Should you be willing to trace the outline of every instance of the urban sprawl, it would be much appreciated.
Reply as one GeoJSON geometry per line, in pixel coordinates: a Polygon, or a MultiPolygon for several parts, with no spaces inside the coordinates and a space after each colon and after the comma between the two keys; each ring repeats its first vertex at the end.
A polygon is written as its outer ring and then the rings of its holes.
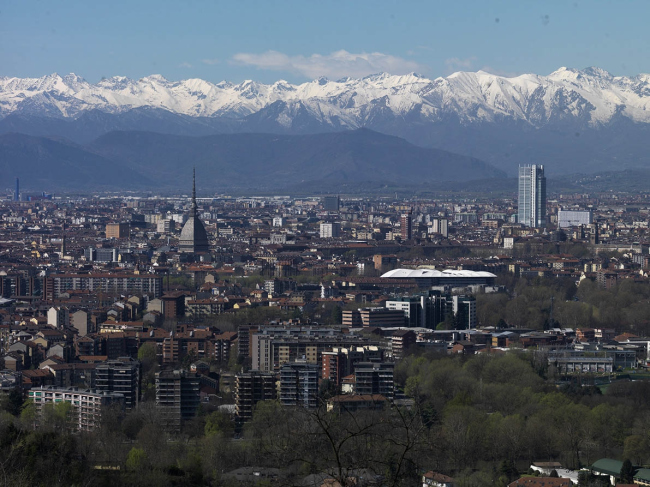
{"type": "Polygon", "coordinates": [[[65,432],[76,438],[105,431],[119,438],[111,448],[96,447],[79,476],[115,486],[130,474],[183,478],[173,485],[397,485],[450,486],[481,485],[483,473],[504,485],[540,486],[603,485],[619,482],[650,486],[650,470],[643,467],[650,450],[650,389],[645,388],[650,360],[650,232],[650,199],[647,194],[547,194],[543,166],[520,166],[518,188],[510,198],[450,193],[432,199],[344,195],[244,197],[190,194],[177,197],[23,194],[17,179],[15,191],[0,202],[0,392],[0,436],[43,431],[65,432]],[[364,454],[364,444],[388,442],[376,452],[364,454]],[[473,444],[498,437],[494,450],[473,444]],[[165,457],[183,438],[185,451],[165,457]],[[628,406],[612,395],[617,391],[637,406],[628,406]],[[616,427],[612,421],[620,412],[627,414],[616,427]],[[205,445],[215,434],[223,443],[205,445]],[[208,449],[217,460],[207,462],[208,449]]]}

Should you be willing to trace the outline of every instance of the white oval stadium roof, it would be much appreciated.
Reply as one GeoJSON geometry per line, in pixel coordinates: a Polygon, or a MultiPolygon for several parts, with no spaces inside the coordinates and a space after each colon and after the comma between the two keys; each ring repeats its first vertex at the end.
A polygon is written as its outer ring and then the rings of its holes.
{"type": "Polygon", "coordinates": [[[394,269],[380,276],[383,278],[457,278],[494,278],[497,276],[489,272],[483,271],[458,270],[448,269],[441,271],[433,269],[394,269]]]}

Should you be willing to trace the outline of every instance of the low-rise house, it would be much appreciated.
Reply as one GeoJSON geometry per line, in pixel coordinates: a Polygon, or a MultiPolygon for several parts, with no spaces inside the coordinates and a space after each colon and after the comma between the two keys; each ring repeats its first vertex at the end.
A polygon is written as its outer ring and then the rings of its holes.
{"type": "Polygon", "coordinates": [[[573,487],[572,479],[566,478],[540,477],[523,477],[508,484],[508,487],[573,487]]]}
{"type": "Polygon", "coordinates": [[[604,458],[594,462],[590,468],[591,473],[598,475],[605,476],[609,476],[611,484],[614,485],[616,484],[616,479],[620,477],[621,469],[623,465],[623,462],[615,459],[604,458]]]}
{"type": "Polygon", "coordinates": [[[339,411],[354,412],[360,410],[383,410],[388,401],[383,395],[377,394],[365,394],[361,395],[351,394],[345,394],[332,397],[327,403],[327,411],[339,411]]]}
{"type": "Polygon", "coordinates": [[[422,480],[422,487],[427,487],[431,486],[436,487],[454,487],[454,479],[438,472],[428,471],[423,475],[422,480]]]}

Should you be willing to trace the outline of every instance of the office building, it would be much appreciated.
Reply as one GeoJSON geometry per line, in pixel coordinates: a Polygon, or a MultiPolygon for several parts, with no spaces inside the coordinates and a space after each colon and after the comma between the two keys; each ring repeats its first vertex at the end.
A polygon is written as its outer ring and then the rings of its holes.
{"type": "Polygon", "coordinates": [[[412,212],[410,211],[401,215],[400,226],[401,240],[412,240],[412,212]]]}
{"type": "Polygon", "coordinates": [[[155,379],[156,395],[156,404],[162,413],[165,420],[165,426],[170,430],[179,431],[183,422],[194,417],[200,402],[200,385],[201,379],[199,374],[190,372],[182,369],[180,370],[166,370],[156,373],[155,379]]]}
{"type": "Polygon", "coordinates": [[[193,175],[193,185],[191,207],[190,214],[182,229],[179,241],[179,251],[186,253],[204,253],[209,251],[209,242],[206,230],[198,215],[198,209],[196,199],[195,174],[195,169],[193,175]]]}
{"type": "Polygon", "coordinates": [[[405,326],[406,322],[405,315],[402,309],[390,309],[378,307],[372,308],[360,308],[357,310],[344,310],[342,314],[342,321],[344,326],[353,327],[382,327],[405,326]]]}
{"type": "Polygon", "coordinates": [[[518,217],[518,223],[525,225],[527,227],[540,228],[546,226],[546,179],[544,175],[544,165],[525,165],[519,167],[518,217]]]}
{"type": "Polygon", "coordinates": [[[280,400],[283,406],[301,406],[307,408],[314,408],[318,407],[318,389],[319,365],[302,361],[295,361],[297,362],[285,363],[280,370],[280,400]]]}
{"type": "Polygon", "coordinates": [[[13,201],[20,201],[19,179],[20,178],[16,178],[15,183],[15,190],[14,194],[13,201]]]}
{"type": "Polygon", "coordinates": [[[455,295],[451,299],[452,309],[456,322],[456,327],[459,329],[471,329],[476,328],[477,323],[476,304],[476,300],[473,296],[455,295]]]}
{"type": "Polygon", "coordinates": [[[385,307],[390,310],[400,310],[404,312],[408,327],[420,327],[434,329],[440,322],[444,321],[447,308],[447,301],[451,299],[449,295],[443,295],[438,291],[429,291],[428,296],[425,294],[400,297],[386,302],[385,307]]]}
{"type": "Polygon", "coordinates": [[[384,308],[377,307],[375,308],[364,308],[359,310],[363,327],[381,327],[404,326],[406,324],[404,312],[400,310],[391,310],[384,308]]]}
{"type": "Polygon", "coordinates": [[[340,223],[336,222],[332,223],[320,223],[320,238],[338,238],[340,235],[340,223]]]}
{"type": "Polygon", "coordinates": [[[95,370],[95,390],[102,392],[119,393],[123,395],[125,400],[125,410],[131,410],[136,408],[139,402],[140,388],[140,363],[136,360],[126,357],[115,360],[111,360],[97,364],[95,370]]]}
{"type": "Polygon", "coordinates": [[[129,238],[129,233],[130,227],[128,223],[107,223],[105,232],[107,239],[115,238],[116,239],[129,238]]]}
{"type": "Polygon", "coordinates": [[[88,389],[83,390],[73,387],[66,388],[49,386],[30,389],[29,397],[36,407],[37,417],[37,425],[45,404],[67,402],[73,405],[70,420],[70,425],[74,430],[91,431],[100,425],[103,412],[107,407],[115,405],[120,408],[124,409],[124,398],[123,394],[102,392],[88,389]]]}
{"type": "Polygon", "coordinates": [[[593,224],[593,215],[591,210],[560,210],[558,212],[558,228],[565,228],[582,225],[586,226],[593,224]]]}
{"type": "Polygon", "coordinates": [[[325,196],[322,201],[323,208],[325,211],[338,212],[340,205],[340,201],[338,196],[325,196]]]}
{"type": "Polygon", "coordinates": [[[347,328],[362,327],[363,325],[361,319],[361,315],[359,310],[342,310],[342,325],[347,328]]]}
{"type": "Polygon", "coordinates": [[[235,395],[236,413],[238,421],[245,422],[251,419],[253,414],[253,409],[258,402],[266,400],[272,400],[276,399],[276,385],[275,374],[255,371],[235,375],[235,395]]]}
{"type": "Polygon", "coordinates": [[[427,327],[426,314],[427,298],[424,296],[407,296],[391,300],[386,302],[385,307],[390,310],[398,310],[403,312],[407,322],[408,326],[417,327],[427,327]]]}
{"type": "Polygon", "coordinates": [[[89,247],[84,250],[84,255],[87,261],[92,262],[108,263],[111,262],[118,262],[119,252],[118,248],[99,248],[89,247]]]}

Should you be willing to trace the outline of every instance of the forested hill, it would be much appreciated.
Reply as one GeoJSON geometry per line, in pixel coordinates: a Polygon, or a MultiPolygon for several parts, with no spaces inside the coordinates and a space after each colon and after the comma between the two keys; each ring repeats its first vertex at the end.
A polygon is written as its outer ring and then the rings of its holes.
{"type": "Polygon", "coordinates": [[[273,476],[280,485],[302,485],[315,479],[334,478],[342,484],[359,475],[376,480],[379,485],[416,485],[423,471],[434,470],[454,477],[459,484],[492,487],[503,487],[526,472],[532,461],[558,461],[567,467],[577,469],[603,457],[630,458],[636,465],[648,461],[648,418],[650,414],[650,381],[618,381],[604,390],[581,381],[556,386],[556,373],[549,367],[543,353],[527,352],[495,353],[470,356],[440,356],[417,353],[408,356],[396,367],[396,383],[414,400],[410,406],[396,405],[380,411],[328,412],[324,406],[328,391],[321,391],[321,409],[286,408],[274,401],[261,402],[238,440],[233,437],[234,429],[227,413],[202,411],[184,430],[183,435],[168,435],[160,429],[158,412],[146,402],[137,410],[126,415],[105,414],[101,428],[92,433],[66,434],[66,410],[59,405],[45,411],[46,419],[35,432],[33,408],[22,406],[20,396],[3,395],[0,416],[0,462],[4,485],[185,486],[208,485],[267,485],[240,480],[235,470],[247,467],[273,476]]]}

